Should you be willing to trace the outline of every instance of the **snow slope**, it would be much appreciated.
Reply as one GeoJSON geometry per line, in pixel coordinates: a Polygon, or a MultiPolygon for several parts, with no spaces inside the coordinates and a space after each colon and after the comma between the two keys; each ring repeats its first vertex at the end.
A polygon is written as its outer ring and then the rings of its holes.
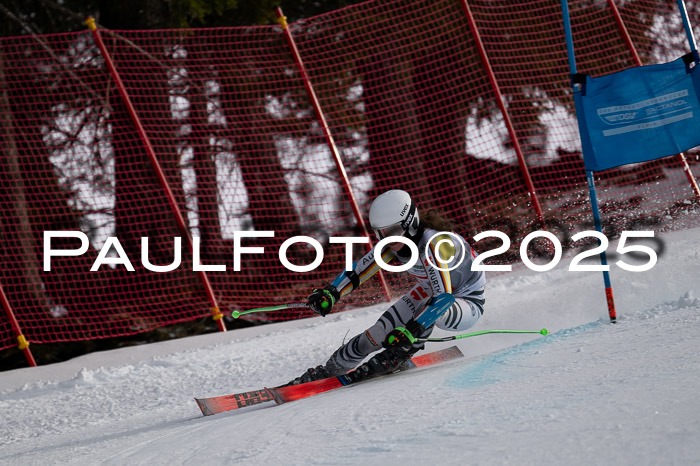
{"type": "MultiPolygon", "coordinates": [[[[222,395],[288,381],[309,366],[321,363],[345,338],[368,327],[383,309],[382,305],[328,316],[87,355],[64,363],[0,373],[0,464],[305,464],[328,463],[335,464],[421,462],[479,464],[700,464],[700,357],[698,347],[700,328],[700,228],[664,234],[665,251],[652,271],[631,274],[613,266],[612,277],[620,323],[608,324],[600,272],[569,273],[563,263],[552,271],[539,274],[525,269],[488,280],[486,313],[477,328],[550,329],[551,336],[489,335],[463,340],[458,344],[467,357],[448,365],[400,374],[279,406],[269,404],[203,418],[191,397],[222,395]]],[[[449,345],[432,344],[431,350],[449,345]]]]}

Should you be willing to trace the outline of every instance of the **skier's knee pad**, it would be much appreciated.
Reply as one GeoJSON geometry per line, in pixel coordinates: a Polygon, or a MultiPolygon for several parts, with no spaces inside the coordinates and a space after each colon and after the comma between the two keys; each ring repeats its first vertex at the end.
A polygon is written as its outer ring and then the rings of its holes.
{"type": "Polygon", "coordinates": [[[366,356],[382,348],[382,343],[386,335],[381,324],[377,323],[360,334],[357,335],[338,349],[335,355],[337,363],[345,367],[353,367],[360,363],[366,356]]]}
{"type": "Polygon", "coordinates": [[[387,333],[382,325],[378,322],[371,327],[363,332],[360,337],[361,340],[360,345],[365,348],[369,349],[369,352],[373,352],[381,348],[383,342],[386,337],[387,333]]]}
{"type": "Polygon", "coordinates": [[[456,331],[464,331],[474,326],[478,321],[481,316],[481,310],[476,303],[459,298],[456,298],[455,303],[436,321],[435,326],[443,330],[456,331]]]}

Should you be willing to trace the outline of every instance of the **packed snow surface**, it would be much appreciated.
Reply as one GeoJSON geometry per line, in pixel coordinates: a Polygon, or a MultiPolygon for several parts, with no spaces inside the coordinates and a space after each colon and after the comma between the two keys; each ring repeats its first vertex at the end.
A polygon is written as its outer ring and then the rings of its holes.
{"type": "MultiPolygon", "coordinates": [[[[614,266],[611,272],[620,321],[614,326],[608,321],[600,272],[569,272],[564,262],[549,272],[538,273],[525,269],[488,279],[486,313],[475,329],[550,329],[551,336],[487,335],[459,341],[466,358],[443,365],[391,376],[279,406],[269,403],[203,418],[193,398],[221,395],[285,383],[312,365],[322,363],[343,340],[371,325],[387,304],[314,318],[87,355],[64,363],[0,373],[0,464],[332,464],[395,464],[400,463],[467,464],[700,464],[700,266],[700,228],[662,235],[665,247],[656,266],[647,272],[631,273],[614,266]]],[[[428,351],[450,346],[430,343],[428,351]]]]}

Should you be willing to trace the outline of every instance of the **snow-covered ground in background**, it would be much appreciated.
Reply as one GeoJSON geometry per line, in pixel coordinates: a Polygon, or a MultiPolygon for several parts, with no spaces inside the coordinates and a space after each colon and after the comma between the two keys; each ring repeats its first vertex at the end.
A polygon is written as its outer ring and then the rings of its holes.
{"type": "MultiPolygon", "coordinates": [[[[486,312],[477,328],[538,329],[546,327],[555,333],[546,337],[489,335],[459,341],[466,358],[443,366],[396,375],[279,406],[271,403],[203,418],[192,397],[215,396],[284,383],[312,365],[321,363],[345,338],[370,326],[383,309],[382,305],[321,317],[87,355],[64,363],[0,373],[0,464],[315,464],[396,464],[400,463],[479,464],[700,464],[700,228],[664,234],[665,251],[652,271],[634,274],[613,266],[612,277],[620,323],[608,324],[600,272],[568,272],[564,262],[550,272],[538,273],[524,269],[488,280],[486,312]]],[[[432,344],[433,351],[449,344],[432,344]]]]}

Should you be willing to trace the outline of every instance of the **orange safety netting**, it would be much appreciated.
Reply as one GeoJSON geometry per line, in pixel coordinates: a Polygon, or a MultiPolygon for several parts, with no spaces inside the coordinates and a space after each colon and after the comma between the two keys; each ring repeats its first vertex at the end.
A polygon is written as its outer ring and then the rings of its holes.
{"type": "MultiPolygon", "coordinates": [[[[510,234],[514,246],[501,260],[517,261],[518,242],[528,233],[541,228],[518,158],[518,146],[548,227],[570,248],[569,236],[592,225],[571,91],[559,1],[468,0],[468,5],[495,78],[490,78],[461,0],[376,0],[297,22],[289,25],[363,214],[374,196],[392,187],[410,191],[421,209],[440,208],[461,227],[459,231],[469,237],[483,230],[498,229],[510,234]],[[496,100],[495,85],[500,89],[518,144],[512,140],[496,100]]],[[[211,315],[212,304],[196,271],[186,241],[182,242],[182,265],[171,273],[150,273],[141,263],[141,237],[148,237],[150,263],[165,266],[173,261],[173,238],[183,235],[145,146],[90,31],[82,33],[0,39],[0,144],[0,282],[27,340],[38,343],[91,339],[130,334],[211,315]],[[43,270],[44,230],[83,231],[91,245],[81,257],[53,257],[50,271],[43,270]],[[135,269],[105,265],[95,272],[89,270],[109,236],[118,238],[135,269]]],[[[328,245],[329,236],[362,236],[328,144],[280,25],[237,28],[141,31],[99,31],[192,236],[200,237],[202,263],[225,265],[227,270],[206,273],[222,312],[298,301],[331,280],[344,266],[344,245],[328,245]],[[276,254],[283,240],[296,235],[313,236],[324,245],[324,263],[312,273],[292,273],[281,264],[276,254]],[[244,240],[244,247],[265,246],[265,254],[243,255],[242,271],[233,271],[233,231],[274,230],[276,237],[244,240]]],[[[598,173],[599,195],[606,231],[611,238],[624,229],[662,229],[694,201],[694,194],[676,157],[598,173]]],[[[635,65],[633,55],[607,1],[570,1],[579,72],[600,75],[635,65]]],[[[688,51],[675,2],[628,1],[617,8],[643,63],[669,61],[688,51]]],[[[367,304],[385,299],[376,279],[343,300],[346,305],[367,304]]],[[[287,251],[294,264],[309,264],[316,257],[313,249],[298,244],[287,251]]],[[[0,349],[16,345],[16,334],[3,314],[0,318],[0,349]]],[[[286,319],[310,315],[303,311],[258,314],[258,319],[286,319]]],[[[52,248],[78,249],[79,240],[54,238],[52,248]]],[[[689,7],[690,22],[700,23],[700,4],[689,7]]],[[[700,171],[696,152],[688,155],[694,171],[700,171]]],[[[402,279],[387,274],[395,292],[402,279]]]]}

